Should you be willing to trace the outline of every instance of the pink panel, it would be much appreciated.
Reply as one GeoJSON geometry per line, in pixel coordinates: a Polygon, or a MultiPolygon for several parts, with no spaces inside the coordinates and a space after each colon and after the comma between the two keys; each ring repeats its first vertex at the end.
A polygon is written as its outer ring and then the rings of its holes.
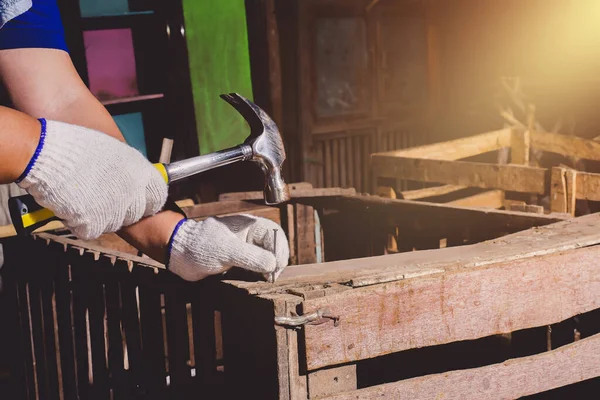
{"type": "Polygon", "coordinates": [[[93,94],[101,100],[108,100],[139,95],[137,83],[135,59],[131,31],[130,29],[113,29],[105,30],[84,31],[84,36],[90,88],[93,94]]]}

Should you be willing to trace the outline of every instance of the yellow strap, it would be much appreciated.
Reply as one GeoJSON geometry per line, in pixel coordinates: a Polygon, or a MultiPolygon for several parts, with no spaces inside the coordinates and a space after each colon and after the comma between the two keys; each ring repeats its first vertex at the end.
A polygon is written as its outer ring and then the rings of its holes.
{"type": "Polygon", "coordinates": [[[44,208],[33,212],[22,215],[22,219],[23,227],[27,228],[28,227],[33,225],[39,222],[45,221],[54,217],[56,215],[50,210],[44,208]]]}
{"type": "Polygon", "coordinates": [[[165,165],[161,163],[158,163],[154,164],[155,168],[160,172],[163,178],[167,184],[169,183],[169,179],[168,174],[166,170],[165,165]]]}

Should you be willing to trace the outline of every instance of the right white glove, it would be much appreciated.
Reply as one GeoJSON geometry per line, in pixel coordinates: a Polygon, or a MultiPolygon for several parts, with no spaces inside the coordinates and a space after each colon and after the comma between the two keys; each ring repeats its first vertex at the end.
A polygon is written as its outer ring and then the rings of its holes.
{"type": "Polygon", "coordinates": [[[16,183],[32,195],[40,205],[53,211],[78,238],[88,240],[97,238],[104,233],[115,232],[161,210],[166,201],[168,192],[167,185],[158,170],[136,149],[104,133],[74,125],[41,119],[42,131],[38,147],[28,166],[16,183]]]}
{"type": "Polygon", "coordinates": [[[169,254],[168,267],[170,271],[189,281],[195,281],[200,280],[208,276],[223,273],[235,266],[259,273],[268,281],[273,282],[288,264],[289,258],[289,245],[283,229],[276,223],[267,219],[244,214],[224,217],[212,217],[202,221],[182,220],[174,230],[169,246],[169,254]]]}

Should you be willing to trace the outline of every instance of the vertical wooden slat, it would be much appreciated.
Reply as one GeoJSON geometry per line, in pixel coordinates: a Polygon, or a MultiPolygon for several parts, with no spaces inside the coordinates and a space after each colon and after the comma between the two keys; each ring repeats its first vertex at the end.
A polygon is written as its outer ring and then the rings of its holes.
{"type": "Polygon", "coordinates": [[[330,142],[332,142],[332,187],[340,187],[339,172],[340,168],[339,159],[339,139],[334,139],[330,142]]]}
{"type": "Polygon", "coordinates": [[[325,173],[325,187],[331,187],[332,185],[332,178],[333,173],[332,169],[331,150],[330,141],[326,140],[324,142],[324,151],[325,173]]]}
{"type": "Polygon", "coordinates": [[[353,145],[354,151],[354,180],[356,187],[357,192],[363,192],[363,187],[361,173],[361,168],[363,160],[361,160],[361,155],[360,136],[356,136],[352,139],[354,143],[353,145]]]}
{"type": "Polygon", "coordinates": [[[316,142],[317,154],[317,159],[319,163],[315,167],[317,170],[317,180],[314,184],[318,187],[324,187],[324,178],[325,162],[324,158],[323,149],[324,144],[321,142],[316,142]]]}
{"type": "Polygon", "coordinates": [[[111,380],[111,385],[113,392],[113,398],[116,400],[125,399],[127,394],[126,376],[124,368],[124,361],[123,340],[121,324],[121,312],[120,308],[121,300],[117,272],[112,261],[106,257],[101,257],[99,263],[105,284],[106,320],[108,340],[108,368],[111,380]]]}
{"type": "Polygon", "coordinates": [[[130,375],[134,385],[138,386],[138,393],[143,394],[145,390],[142,384],[143,380],[143,368],[144,370],[141,342],[139,316],[136,295],[136,285],[134,281],[127,262],[121,260],[117,260],[114,267],[118,278],[120,282],[122,309],[122,325],[125,337],[129,375],[130,375]]]}
{"type": "Polygon", "coordinates": [[[68,252],[69,262],[71,266],[72,302],[73,328],[76,360],[76,375],[79,397],[85,398],[89,397],[89,363],[87,341],[87,323],[86,319],[87,303],[87,289],[85,286],[85,265],[82,265],[80,251],[71,247],[68,252]]]}
{"type": "Polygon", "coordinates": [[[27,292],[27,285],[23,280],[17,284],[17,295],[22,335],[25,360],[24,361],[26,374],[25,374],[27,389],[28,399],[38,399],[38,392],[37,375],[35,354],[33,350],[33,344],[31,328],[30,313],[29,300],[27,292]]]}
{"type": "Polygon", "coordinates": [[[195,287],[191,297],[192,315],[192,321],[196,375],[197,379],[202,386],[209,386],[215,383],[215,376],[217,368],[216,351],[215,320],[215,299],[217,295],[210,282],[201,282],[201,287],[195,287]]]}
{"type": "Polygon", "coordinates": [[[174,276],[165,276],[166,283],[165,292],[165,305],[166,325],[168,352],[170,385],[175,396],[181,396],[186,393],[186,388],[190,383],[190,370],[187,365],[187,361],[190,357],[189,350],[189,342],[187,322],[187,312],[186,305],[180,285],[184,282],[181,279],[173,275],[174,276]]]}
{"type": "Polygon", "coordinates": [[[348,187],[348,183],[347,176],[348,167],[346,155],[346,144],[348,140],[347,138],[341,138],[339,141],[339,145],[340,167],[340,187],[348,187]]]}
{"type": "Polygon", "coordinates": [[[363,170],[362,172],[364,185],[363,186],[363,193],[371,193],[370,180],[371,171],[370,166],[370,135],[365,135],[361,137],[363,152],[363,165],[362,163],[363,170]]]}
{"type": "Polygon", "coordinates": [[[78,398],[77,392],[76,367],[73,330],[73,322],[71,316],[71,302],[72,300],[70,282],[70,267],[67,253],[63,245],[56,243],[51,243],[50,248],[54,257],[56,257],[57,267],[54,272],[55,291],[56,295],[55,299],[56,305],[58,331],[60,354],[60,361],[62,377],[62,387],[65,400],[73,400],[78,398]]]}
{"type": "MultiPolygon", "coordinates": [[[[54,296],[53,271],[56,261],[49,257],[44,257],[43,260],[39,260],[36,266],[37,275],[40,283],[40,296],[44,341],[47,381],[48,399],[60,399],[60,394],[59,387],[62,386],[59,380],[59,359],[57,351],[57,343],[55,333],[55,327],[56,323],[53,298],[54,296]]],[[[45,242],[40,240],[36,240],[35,248],[30,249],[40,255],[47,255],[49,250],[45,242]]]]}
{"type": "Polygon", "coordinates": [[[158,276],[151,268],[137,267],[133,273],[139,285],[139,298],[141,335],[144,365],[144,387],[151,393],[155,393],[159,390],[164,390],[166,385],[165,366],[165,356],[161,308],[161,302],[159,284],[164,276],[158,276]]]}
{"type": "Polygon", "coordinates": [[[348,187],[353,188],[355,187],[354,172],[354,167],[355,159],[354,161],[353,141],[351,136],[346,139],[346,151],[347,157],[346,157],[348,169],[347,171],[348,177],[348,187]]]}
{"type": "Polygon", "coordinates": [[[298,264],[316,263],[316,260],[314,217],[314,212],[312,207],[301,205],[295,205],[296,211],[296,228],[297,246],[298,264]]]}

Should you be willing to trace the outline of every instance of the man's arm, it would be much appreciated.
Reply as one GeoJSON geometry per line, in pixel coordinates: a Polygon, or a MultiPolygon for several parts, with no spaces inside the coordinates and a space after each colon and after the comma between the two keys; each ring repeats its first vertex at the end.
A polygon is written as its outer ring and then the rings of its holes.
{"type": "MultiPolygon", "coordinates": [[[[26,48],[0,51],[0,74],[17,109],[36,118],[45,118],[74,124],[103,132],[124,141],[123,137],[110,114],[88,89],[77,73],[68,54],[64,51],[52,49],[26,48]]],[[[182,216],[174,212],[166,211],[141,220],[137,223],[122,229],[118,234],[124,239],[149,256],[164,263],[167,246],[172,232],[182,216]]],[[[36,134],[32,126],[38,122],[30,117],[31,133],[24,133],[20,126],[25,121],[16,122],[0,132],[0,143],[8,143],[12,140],[15,152],[11,157],[19,159],[14,161],[22,168],[12,180],[15,171],[7,171],[5,183],[14,181],[24,169],[35,150],[39,136],[39,123],[36,134]],[[24,164],[20,158],[29,154],[24,164]],[[23,143],[16,138],[25,138],[23,143]]],[[[2,125],[11,123],[1,119],[2,125]]],[[[5,176],[3,170],[0,175],[5,176]]]]}

